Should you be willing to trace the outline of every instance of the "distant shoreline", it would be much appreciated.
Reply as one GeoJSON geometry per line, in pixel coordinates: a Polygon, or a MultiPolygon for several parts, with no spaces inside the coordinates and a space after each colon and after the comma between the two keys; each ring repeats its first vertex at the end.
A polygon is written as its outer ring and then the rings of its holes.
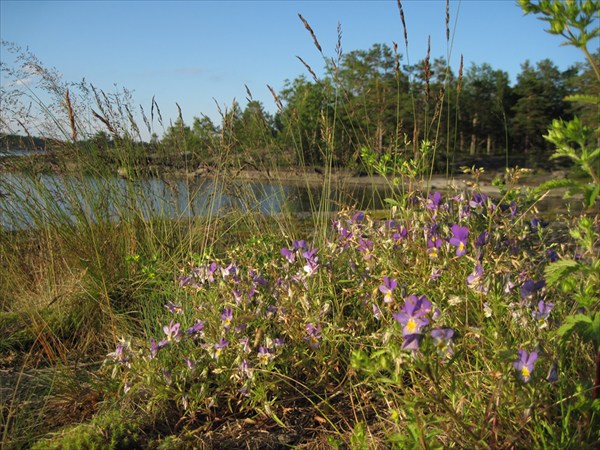
{"type": "MultiPolygon", "coordinates": [[[[325,179],[325,175],[311,170],[298,169],[280,169],[268,174],[264,171],[242,169],[235,173],[235,180],[253,182],[269,181],[289,185],[320,186],[325,179]]],[[[357,175],[350,170],[333,170],[331,177],[332,186],[341,187],[372,186],[381,188],[392,187],[393,179],[377,175],[357,175]]],[[[424,177],[423,181],[416,182],[415,187],[421,190],[452,190],[473,189],[473,177],[467,174],[460,174],[448,176],[441,174],[435,174],[430,177],[424,177]]],[[[564,171],[556,171],[550,172],[538,171],[522,177],[517,184],[518,188],[535,187],[549,179],[561,178],[566,175],[564,171]]],[[[498,187],[492,185],[492,181],[503,172],[492,171],[483,173],[479,180],[478,187],[481,192],[490,195],[497,195],[501,192],[498,187]]],[[[564,190],[553,190],[548,195],[559,197],[563,195],[564,190]]]]}
{"type": "MultiPolygon", "coordinates": [[[[321,186],[326,176],[322,168],[312,166],[264,169],[254,167],[228,168],[224,171],[202,163],[194,169],[187,170],[176,167],[151,164],[143,168],[149,177],[155,176],[193,179],[205,177],[213,179],[224,176],[237,181],[279,183],[277,184],[316,187],[321,186]]],[[[54,153],[41,156],[28,153],[24,155],[10,155],[0,158],[0,173],[20,172],[37,173],[81,173],[81,168],[78,163],[61,161],[54,153]]],[[[370,175],[353,170],[334,168],[330,176],[332,186],[337,188],[352,187],[372,187],[383,188],[393,186],[393,177],[388,178],[378,175],[370,175]]],[[[429,177],[425,176],[422,181],[413,182],[415,189],[436,191],[472,189],[473,175],[458,173],[447,176],[439,173],[429,177]]],[[[517,185],[519,187],[535,187],[546,181],[565,177],[567,173],[564,169],[551,171],[536,169],[522,176],[517,185]]],[[[483,172],[479,178],[478,189],[488,195],[498,195],[501,191],[491,183],[496,178],[503,175],[503,170],[496,169],[483,172]]],[[[114,176],[128,177],[128,170],[121,168],[113,167],[114,176]]],[[[548,196],[559,197],[563,195],[564,189],[550,191],[548,196]]]]}

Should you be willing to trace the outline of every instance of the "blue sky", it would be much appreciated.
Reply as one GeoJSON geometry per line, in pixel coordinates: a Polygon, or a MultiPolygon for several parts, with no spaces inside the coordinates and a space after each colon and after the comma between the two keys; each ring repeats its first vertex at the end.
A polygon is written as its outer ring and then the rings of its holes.
{"type": "MultiPolygon", "coordinates": [[[[249,87],[255,99],[260,100],[268,111],[275,112],[275,106],[266,84],[279,91],[286,80],[307,72],[295,56],[300,55],[319,75],[323,62],[297,15],[301,13],[310,23],[327,57],[334,55],[337,38],[337,23],[341,23],[343,52],[369,48],[372,44],[397,42],[406,62],[403,33],[396,1],[51,1],[22,1],[0,0],[0,37],[27,48],[47,66],[56,68],[67,81],[79,81],[83,78],[104,90],[112,91],[115,84],[133,90],[135,103],[149,110],[154,95],[165,119],[177,117],[175,101],[181,106],[186,123],[203,113],[220,123],[215,100],[225,108],[235,97],[244,108],[247,94],[244,85],[249,87]]],[[[488,63],[494,68],[506,71],[514,81],[525,59],[533,63],[548,57],[562,70],[584,59],[583,54],[573,47],[560,46],[562,38],[545,33],[546,24],[532,16],[524,16],[514,0],[450,0],[451,46],[450,62],[454,72],[458,72],[460,54],[464,55],[465,65],[488,63]]],[[[444,0],[403,0],[403,5],[408,31],[408,61],[413,64],[426,56],[428,34],[431,36],[432,57],[447,56],[444,0]]],[[[1,58],[5,64],[12,64],[11,56],[3,48],[1,58]]]]}

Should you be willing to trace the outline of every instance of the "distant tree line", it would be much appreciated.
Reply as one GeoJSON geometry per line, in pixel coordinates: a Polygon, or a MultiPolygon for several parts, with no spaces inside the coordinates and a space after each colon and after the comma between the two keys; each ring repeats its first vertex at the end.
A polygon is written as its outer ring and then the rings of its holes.
{"type": "Polygon", "coordinates": [[[236,102],[223,115],[222,123],[217,127],[208,117],[196,118],[190,127],[180,121],[168,128],[162,140],[166,147],[182,147],[210,158],[213,142],[227,143],[230,152],[255,163],[298,164],[322,165],[326,154],[331,154],[335,166],[355,166],[360,163],[360,147],[367,146],[379,154],[392,152],[410,155],[419,151],[424,140],[434,147],[440,167],[449,162],[455,165],[465,161],[506,160],[537,165],[546,164],[553,149],[543,136],[552,120],[560,117],[568,120],[576,114],[598,124],[598,110],[566,101],[566,96],[582,92],[600,93],[590,66],[582,63],[561,72],[549,58],[534,65],[528,61],[523,64],[513,87],[510,82],[508,74],[487,64],[473,65],[455,75],[444,59],[424,60],[410,66],[400,66],[400,56],[385,44],[375,44],[368,50],[356,50],[343,55],[336,65],[333,60],[326,65],[326,76],[320,79],[301,76],[287,81],[282,91],[275,95],[278,111],[274,116],[265,111],[261,103],[249,97],[244,109],[236,102]]]}
{"type": "MultiPolygon", "coordinates": [[[[511,85],[508,74],[485,64],[461,67],[456,75],[443,58],[425,59],[413,65],[401,65],[401,55],[385,44],[375,44],[370,49],[351,51],[325,63],[325,76],[317,78],[311,68],[307,68],[312,77],[300,76],[286,82],[281,92],[272,91],[277,107],[275,115],[266,111],[262,103],[253,98],[249,89],[245,107],[236,101],[221,113],[221,124],[216,124],[207,116],[196,117],[187,125],[181,117],[167,127],[161,139],[154,134],[149,142],[137,142],[128,144],[135,161],[155,161],[159,163],[181,164],[183,154],[185,163],[209,165],[231,161],[257,167],[308,165],[320,166],[328,162],[338,167],[361,168],[361,148],[367,147],[377,155],[392,154],[401,158],[415,157],[426,148],[434,155],[438,170],[472,164],[547,165],[554,148],[543,138],[552,120],[559,117],[569,121],[576,114],[590,124],[598,124],[598,111],[596,107],[567,101],[565,97],[580,93],[600,95],[600,87],[588,62],[575,65],[562,72],[549,58],[533,64],[524,62],[515,84],[511,85]]],[[[95,136],[76,144],[108,156],[120,138],[99,130],[95,136]]],[[[2,146],[11,146],[17,138],[4,136],[2,146]]],[[[43,142],[23,139],[29,145],[43,148],[43,142]]],[[[600,59],[600,49],[593,58],[600,59]]]]}

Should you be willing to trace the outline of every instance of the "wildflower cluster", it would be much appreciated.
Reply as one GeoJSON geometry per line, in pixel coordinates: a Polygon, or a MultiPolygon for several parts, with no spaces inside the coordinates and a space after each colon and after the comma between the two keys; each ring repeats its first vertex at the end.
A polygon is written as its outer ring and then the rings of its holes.
{"type": "Polygon", "coordinates": [[[363,213],[342,212],[334,219],[331,238],[317,247],[304,240],[272,241],[268,255],[233,250],[224,261],[215,259],[189,269],[178,279],[179,293],[164,305],[162,329],[143,343],[121,345],[109,358],[129,395],[140,392],[155,398],[171,398],[189,415],[229,401],[251,409],[285,387],[281,380],[297,379],[313,391],[335,384],[330,379],[345,380],[350,366],[355,369],[353,377],[368,377],[384,371],[384,379],[402,383],[401,374],[428,364],[449,370],[457,359],[464,374],[477,372],[476,361],[485,358],[487,366],[519,383],[536,382],[536,364],[554,368],[552,382],[561,374],[555,363],[557,356],[546,331],[551,328],[558,302],[552,299],[541,275],[550,249],[558,259],[558,248],[547,246],[531,228],[531,222],[522,219],[515,204],[496,204],[482,193],[460,194],[446,199],[438,192],[426,197],[409,199],[409,210],[385,220],[376,220],[363,213]],[[482,330],[489,334],[493,347],[482,346],[482,330]]]}

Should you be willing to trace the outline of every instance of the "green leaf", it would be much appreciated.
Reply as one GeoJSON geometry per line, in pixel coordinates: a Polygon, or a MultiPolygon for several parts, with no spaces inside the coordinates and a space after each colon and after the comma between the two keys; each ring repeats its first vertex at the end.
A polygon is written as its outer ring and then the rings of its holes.
{"type": "Polygon", "coordinates": [[[567,337],[579,328],[589,326],[592,322],[591,318],[583,314],[579,314],[574,316],[567,316],[562,326],[558,329],[557,333],[559,337],[567,337]]]}
{"type": "Polygon", "coordinates": [[[600,105],[600,97],[598,96],[582,94],[579,94],[575,95],[570,95],[565,97],[564,100],[567,101],[574,102],[578,102],[596,105],[600,105]]]}
{"type": "Polygon", "coordinates": [[[600,192],[600,184],[596,184],[598,185],[591,185],[584,190],[584,197],[585,205],[588,209],[589,208],[593,207],[600,192]]]}
{"type": "Polygon", "coordinates": [[[592,324],[588,328],[589,333],[588,337],[590,341],[595,342],[596,348],[600,347],[600,313],[595,313],[594,318],[592,324]]]}
{"type": "Polygon", "coordinates": [[[591,163],[596,157],[600,156],[600,148],[597,148],[592,151],[588,157],[588,159],[591,163]]]}
{"type": "Polygon", "coordinates": [[[577,270],[579,266],[577,262],[573,260],[563,259],[550,264],[545,268],[545,273],[546,283],[551,286],[557,283],[560,279],[569,275],[577,270]]]}
{"type": "Polygon", "coordinates": [[[593,318],[587,315],[580,314],[573,316],[569,316],[565,319],[565,323],[558,329],[557,334],[561,337],[565,338],[569,336],[573,333],[577,333],[582,338],[584,342],[593,342],[596,348],[600,347],[600,313],[594,313],[593,318]]]}
{"type": "Polygon", "coordinates": [[[533,190],[538,194],[549,190],[560,188],[567,188],[578,187],[581,183],[575,180],[564,178],[560,179],[555,179],[547,181],[543,183],[533,190]]]}

